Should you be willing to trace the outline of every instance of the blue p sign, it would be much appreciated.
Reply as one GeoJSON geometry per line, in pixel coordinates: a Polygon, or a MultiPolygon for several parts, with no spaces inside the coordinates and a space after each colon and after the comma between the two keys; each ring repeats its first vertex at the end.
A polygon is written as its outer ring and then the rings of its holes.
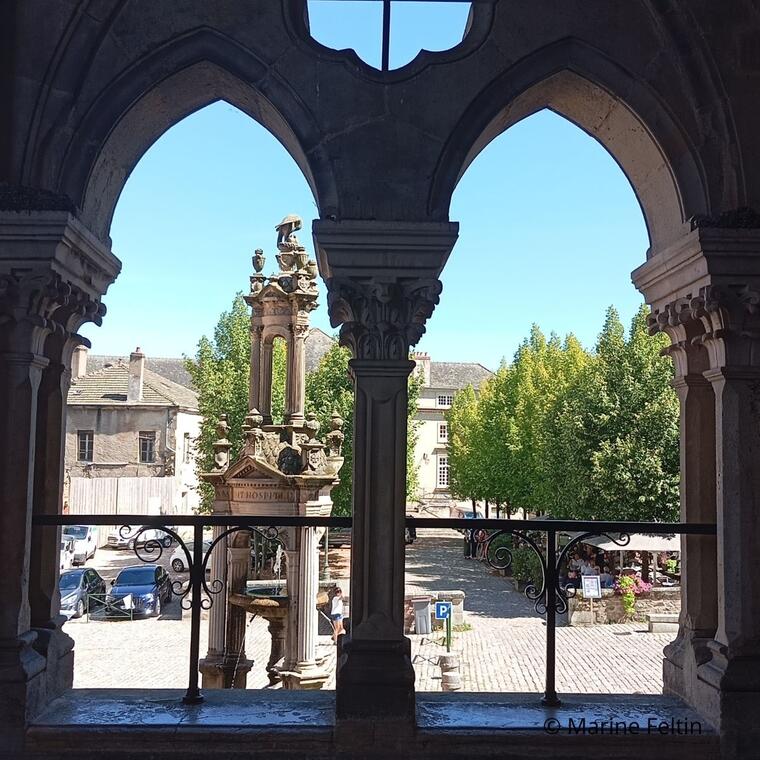
{"type": "Polygon", "coordinates": [[[439,620],[448,620],[451,616],[451,602],[436,602],[435,607],[435,618],[439,620]]]}

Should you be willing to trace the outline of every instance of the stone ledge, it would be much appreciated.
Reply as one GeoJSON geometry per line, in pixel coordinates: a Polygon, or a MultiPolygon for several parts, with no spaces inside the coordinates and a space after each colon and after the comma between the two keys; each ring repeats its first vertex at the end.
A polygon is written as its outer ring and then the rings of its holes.
{"type": "Polygon", "coordinates": [[[335,692],[306,692],[231,690],[206,692],[207,702],[194,706],[181,705],[182,690],[155,690],[73,690],[57,700],[28,728],[25,760],[101,758],[106,750],[109,757],[181,758],[187,760],[251,756],[254,747],[256,758],[386,758],[436,760],[477,756],[535,760],[541,756],[591,760],[613,757],[625,760],[706,760],[719,757],[718,736],[685,704],[671,696],[576,695],[565,698],[562,708],[542,708],[537,694],[417,694],[418,729],[399,742],[377,720],[361,731],[336,732],[334,722],[335,692]],[[701,735],[645,733],[637,735],[551,734],[543,730],[546,719],[555,718],[566,726],[570,719],[631,721],[663,720],[700,721],[701,735]]]}

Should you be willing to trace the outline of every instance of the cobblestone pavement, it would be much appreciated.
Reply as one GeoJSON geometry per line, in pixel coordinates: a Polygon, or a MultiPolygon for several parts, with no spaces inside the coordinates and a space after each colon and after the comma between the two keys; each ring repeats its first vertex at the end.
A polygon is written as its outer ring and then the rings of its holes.
{"type": "MultiPolygon", "coordinates": [[[[452,530],[419,529],[416,543],[407,548],[406,593],[459,589],[465,592],[465,618],[470,629],[454,633],[453,651],[461,653],[463,688],[468,691],[499,692],[543,692],[546,625],[523,594],[517,593],[504,578],[489,574],[483,563],[463,558],[461,535],[452,530]]],[[[71,620],[65,628],[75,641],[75,687],[182,688],[187,684],[190,629],[190,612],[181,610],[178,600],[174,599],[159,618],[130,621],[103,621],[71,620]]],[[[673,637],[668,634],[649,634],[641,624],[557,628],[557,690],[561,692],[610,693],[661,693],[662,648],[673,637]]],[[[436,658],[445,651],[442,633],[436,630],[430,637],[410,636],[418,691],[440,691],[440,676],[436,658]]],[[[248,621],[245,654],[256,661],[248,679],[248,688],[264,688],[268,684],[265,669],[270,643],[266,621],[258,618],[248,621]]],[[[133,554],[100,550],[95,560],[91,562],[109,581],[121,566],[136,563],[133,554]]],[[[319,636],[319,651],[331,676],[324,688],[335,688],[335,650],[328,635],[319,636]]],[[[207,613],[203,613],[200,654],[205,654],[207,635],[207,613]]],[[[350,586],[347,578],[335,578],[346,591],[350,586]]]]}
{"type": "MultiPolygon", "coordinates": [[[[469,691],[498,692],[542,692],[544,687],[545,623],[524,595],[515,591],[506,579],[489,573],[482,562],[464,559],[461,534],[450,530],[420,529],[416,543],[407,549],[406,594],[457,589],[465,592],[465,618],[471,629],[454,634],[453,651],[461,654],[463,689],[469,691]]],[[[672,638],[672,634],[650,634],[642,623],[585,627],[557,627],[557,692],[606,693],[662,693],[662,649],[672,638]]],[[[430,637],[411,635],[417,690],[440,691],[440,671],[435,664],[439,655],[445,652],[442,632],[435,631],[430,637]]]]}

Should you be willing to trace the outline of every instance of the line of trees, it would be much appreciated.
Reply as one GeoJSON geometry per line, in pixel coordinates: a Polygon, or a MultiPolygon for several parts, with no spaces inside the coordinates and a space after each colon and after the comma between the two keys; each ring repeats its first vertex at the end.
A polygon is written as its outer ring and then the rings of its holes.
{"type": "Polygon", "coordinates": [[[627,336],[616,309],[610,307],[593,353],[585,350],[574,336],[546,338],[535,325],[509,365],[504,364],[476,393],[470,386],[458,393],[448,414],[450,490],[461,499],[487,500],[512,514],[517,510],[569,519],[676,520],[679,512],[679,411],[677,397],[671,386],[673,371],[671,359],[660,354],[668,338],[647,335],[647,308],[643,305],[633,320],[627,336]]]}
{"type": "MultiPolygon", "coordinates": [[[[228,438],[232,445],[231,455],[234,460],[243,444],[242,425],[248,412],[250,357],[250,309],[239,292],[235,298],[230,309],[221,314],[212,337],[203,336],[199,341],[195,359],[185,357],[185,363],[199,396],[199,410],[202,416],[200,435],[196,442],[196,468],[199,474],[214,468],[213,443],[217,437],[216,426],[221,415],[226,414],[229,427],[228,438]]],[[[332,490],[333,515],[350,515],[352,507],[352,479],[354,396],[353,383],[349,375],[350,351],[335,342],[321,359],[317,368],[306,376],[306,411],[315,413],[320,423],[319,437],[329,431],[332,414],[336,410],[344,420],[345,440],[343,446],[344,463],[340,473],[340,484],[332,490]]],[[[417,489],[418,475],[413,456],[418,426],[415,419],[420,382],[414,376],[409,384],[407,480],[407,499],[413,499],[417,489]]],[[[272,409],[273,422],[282,421],[284,410],[286,371],[286,347],[283,340],[275,340],[273,347],[272,409]]],[[[200,483],[201,511],[207,513],[212,510],[213,490],[207,483],[200,483]]]]}

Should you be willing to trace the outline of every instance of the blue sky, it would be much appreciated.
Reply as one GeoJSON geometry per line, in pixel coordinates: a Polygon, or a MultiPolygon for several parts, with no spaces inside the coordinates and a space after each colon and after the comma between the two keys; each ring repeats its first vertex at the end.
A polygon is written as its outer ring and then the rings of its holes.
{"type": "MultiPolygon", "coordinates": [[[[585,345],[593,345],[608,305],[615,304],[627,322],[642,301],[630,282],[630,272],[644,260],[648,242],[644,221],[632,188],[612,157],[588,135],[556,114],[544,111],[522,121],[492,142],[477,158],[461,180],[452,202],[451,219],[460,222],[460,238],[443,274],[443,296],[418,347],[436,360],[478,361],[491,368],[512,354],[535,321],[547,332],[575,333],[585,345]]],[[[111,234],[115,253],[123,260],[123,271],[104,299],[109,309],[102,327],[84,327],[96,353],[126,354],[139,344],[150,357],[193,354],[200,335],[211,333],[220,313],[228,307],[236,291],[247,289],[253,250],[262,246],[268,257],[266,270],[274,267],[275,224],[289,212],[304,217],[303,243],[313,247],[308,230],[318,211],[307,184],[285,149],[261,126],[223,101],[189,116],[163,135],[144,155],[127,182],[116,209],[111,234]]],[[[391,66],[404,65],[422,48],[446,49],[461,39],[467,12],[465,3],[447,3],[434,7],[407,2],[394,4],[391,66]]],[[[312,35],[335,49],[353,46],[371,65],[379,62],[380,13],[373,3],[318,0],[310,3],[312,35]]],[[[322,290],[320,306],[311,323],[331,333],[322,290]]]]}

